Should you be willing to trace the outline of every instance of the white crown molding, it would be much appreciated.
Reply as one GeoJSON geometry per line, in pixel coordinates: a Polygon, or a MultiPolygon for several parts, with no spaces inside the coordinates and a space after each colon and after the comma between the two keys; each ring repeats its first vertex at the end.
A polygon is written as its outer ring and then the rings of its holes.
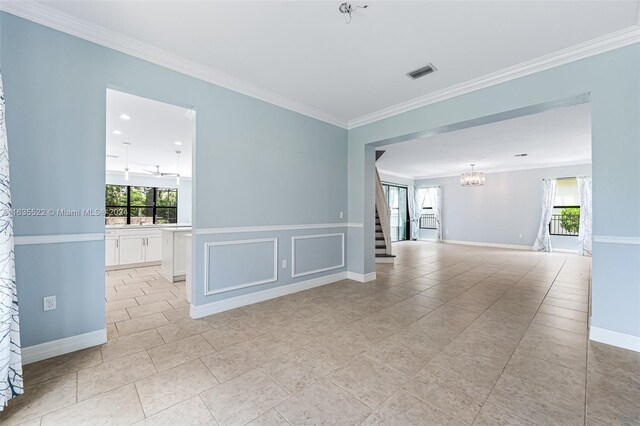
{"type": "Polygon", "coordinates": [[[348,130],[390,117],[431,104],[529,75],[572,62],[632,44],[640,42],[640,23],[632,26],[559,51],[494,72],[423,96],[418,97],[358,118],[348,121],[348,130]]]}
{"type": "MultiPolygon", "coordinates": [[[[518,168],[508,167],[484,168],[476,166],[477,171],[482,171],[487,174],[491,174],[515,172],[537,170],[541,170],[555,168],[577,166],[591,166],[593,163],[585,163],[584,160],[577,160],[575,161],[568,161],[554,164],[549,166],[535,165],[516,167],[518,168]]],[[[415,181],[421,180],[438,179],[442,178],[459,177],[464,172],[469,170],[462,170],[456,173],[449,173],[433,176],[416,176],[415,181]]]]}
{"type": "Polygon", "coordinates": [[[29,1],[0,1],[0,10],[144,60],[295,112],[344,128],[351,129],[441,101],[548,69],[635,43],[640,42],[640,22],[632,26],[556,52],[455,85],[351,120],[347,122],[303,103],[243,81],[211,68],[135,39],[127,37],[75,18],[37,2],[29,1]]]}
{"type": "Polygon", "coordinates": [[[342,128],[347,128],[346,122],[317,109],[292,99],[243,81],[214,69],[156,47],[133,38],[121,35],[109,30],[86,22],[35,1],[0,1],[0,10],[83,39],[179,72],[263,101],[342,128]]]}
{"type": "Polygon", "coordinates": [[[389,170],[378,169],[379,173],[382,174],[390,176],[414,180],[417,178],[414,176],[409,175],[396,172],[388,171],[389,170]]]}

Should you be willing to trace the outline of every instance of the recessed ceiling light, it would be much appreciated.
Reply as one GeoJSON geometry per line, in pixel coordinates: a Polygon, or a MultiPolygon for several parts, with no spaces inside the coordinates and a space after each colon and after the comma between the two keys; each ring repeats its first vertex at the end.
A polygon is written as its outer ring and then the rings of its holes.
{"type": "Polygon", "coordinates": [[[121,135],[122,133],[122,132],[118,130],[115,130],[111,132],[116,135],[121,135]]]}
{"type": "Polygon", "coordinates": [[[180,141],[176,141],[173,143],[177,146],[181,146],[182,144],[182,142],[180,141]]]}
{"type": "Polygon", "coordinates": [[[127,142],[123,142],[123,144],[126,148],[127,147],[131,146],[131,143],[127,142]]]}
{"type": "Polygon", "coordinates": [[[129,120],[132,118],[129,115],[125,114],[121,114],[119,117],[120,119],[125,120],[129,120]]]}

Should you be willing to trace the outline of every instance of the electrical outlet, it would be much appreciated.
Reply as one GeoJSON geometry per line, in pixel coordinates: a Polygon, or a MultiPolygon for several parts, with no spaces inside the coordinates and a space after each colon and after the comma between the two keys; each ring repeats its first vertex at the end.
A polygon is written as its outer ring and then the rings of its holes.
{"type": "Polygon", "coordinates": [[[340,211],[339,215],[340,219],[344,218],[344,212],[342,211],[340,211]]]}
{"type": "Polygon", "coordinates": [[[282,268],[285,269],[287,268],[287,259],[283,259],[285,260],[282,260],[282,268]]]}
{"type": "Polygon", "coordinates": [[[56,296],[47,296],[43,298],[43,305],[44,311],[56,310],[56,296]]]}

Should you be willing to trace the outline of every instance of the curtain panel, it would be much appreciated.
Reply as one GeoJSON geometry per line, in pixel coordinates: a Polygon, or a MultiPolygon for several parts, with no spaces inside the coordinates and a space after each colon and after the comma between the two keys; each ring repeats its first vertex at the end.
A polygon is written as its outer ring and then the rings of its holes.
{"type": "Polygon", "coordinates": [[[547,252],[551,252],[551,239],[549,227],[553,212],[553,208],[555,200],[557,179],[543,179],[543,187],[541,215],[540,223],[538,233],[533,248],[534,250],[547,252]]]}
{"type": "Polygon", "coordinates": [[[408,191],[410,226],[410,235],[412,240],[419,240],[420,224],[420,219],[424,202],[427,195],[427,188],[417,188],[414,186],[409,186],[408,191]]]}
{"type": "Polygon", "coordinates": [[[1,72],[0,75],[0,214],[0,412],[4,409],[10,399],[24,392],[23,385],[20,338],[19,329],[17,294],[15,276],[13,224],[13,216],[9,180],[9,168],[8,145],[5,120],[5,106],[1,72]]]}
{"type": "Polygon", "coordinates": [[[442,219],[441,212],[442,208],[441,195],[441,187],[433,187],[428,189],[428,194],[430,201],[431,206],[434,213],[436,225],[436,231],[435,242],[439,243],[443,242],[442,237],[442,219]]]}
{"type": "Polygon", "coordinates": [[[584,256],[588,256],[592,254],[592,179],[590,176],[577,177],[578,190],[579,194],[580,204],[579,232],[578,241],[578,254],[584,256]]]}

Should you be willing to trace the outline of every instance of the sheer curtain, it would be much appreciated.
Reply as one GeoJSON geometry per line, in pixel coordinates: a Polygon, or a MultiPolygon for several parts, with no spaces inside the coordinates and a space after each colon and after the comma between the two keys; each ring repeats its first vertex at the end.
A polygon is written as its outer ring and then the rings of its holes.
{"type": "Polygon", "coordinates": [[[441,207],[441,187],[433,187],[428,189],[428,194],[431,205],[434,213],[436,224],[436,230],[435,243],[442,243],[442,230],[441,207]]]}
{"type": "Polygon", "coordinates": [[[579,234],[578,239],[578,254],[583,256],[592,254],[592,179],[589,175],[585,177],[577,177],[578,191],[579,192],[580,204],[579,234]]]}
{"type": "Polygon", "coordinates": [[[0,206],[1,210],[0,215],[0,412],[4,409],[10,399],[23,393],[21,350],[19,330],[17,296],[15,276],[13,228],[13,218],[9,182],[8,145],[6,133],[4,96],[1,73],[0,76],[0,206]]]}
{"type": "Polygon", "coordinates": [[[408,191],[410,226],[410,234],[412,240],[419,240],[420,222],[424,201],[427,195],[427,188],[417,188],[414,186],[409,186],[408,191]]]}
{"type": "Polygon", "coordinates": [[[541,251],[550,252],[551,248],[550,233],[549,226],[552,216],[556,192],[556,179],[543,179],[542,210],[540,224],[536,240],[533,246],[534,250],[541,251]]]}

